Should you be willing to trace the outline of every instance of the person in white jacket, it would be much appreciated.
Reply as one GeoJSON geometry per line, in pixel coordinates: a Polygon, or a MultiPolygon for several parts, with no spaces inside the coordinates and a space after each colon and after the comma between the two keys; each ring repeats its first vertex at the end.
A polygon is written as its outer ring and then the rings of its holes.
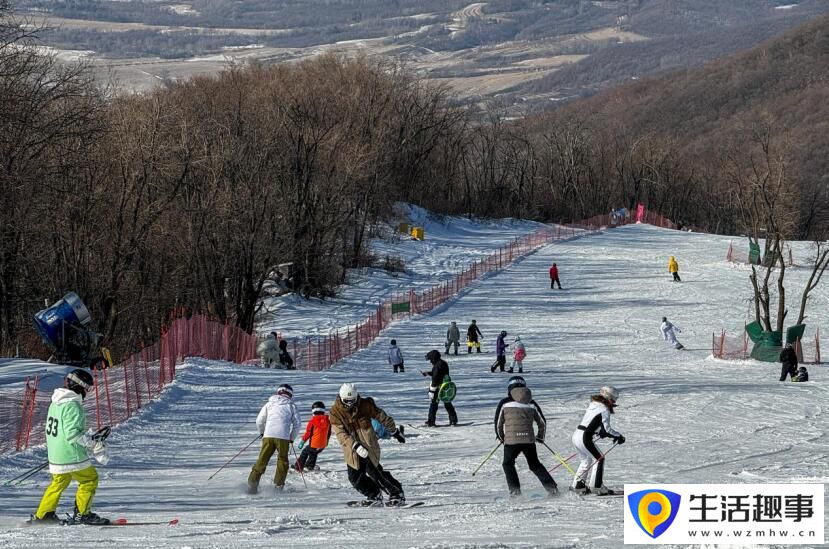
{"type": "Polygon", "coordinates": [[[601,388],[599,394],[591,396],[591,401],[582,420],[572,436],[572,441],[579,455],[581,462],[573,480],[572,490],[578,493],[593,493],[600,496],[611,495],[616,493],[603,485],[604,456],[595,445],[594,438],[611,438],[618,444],[624,444],[625,437],[610,426],[610,416],[613,412],[618,395],[618,390],[610,385],[601,388]]]}
{"type": "Polygon", "coordinates": [[[679,327],[673,324],[664,317],[663,317],[660,329],[664,340],[674,346],[674,348],[678,350],[685,347],[677,341],[676,333],[681,333],[682,331],[679,327]]]}
{"type": "Polygon", "coordinates": [[[402,353],[399,348],[395,339],[390,340],[390,346],[387,352],[387,356],[389,364],[392,365],[394,374],[399,372],[404,373],[404,361],[402,353]]]}
{"type": "Polygon", "coordinates": [[[298,411],[292,399],[293,391],[290,385],[284,384],[279,386],[275,395],[271,396],[257,416],[256,423],[262,439],[262,444],[258,459],[254,465],[248,479],[248,493],[255,494],[258,490],[259,480],[264,473],[272,455],[278,453],[274,484],[277,490],[283,490],[289,467],[288,458],[289,447],[301,429],[301,419],[298,411]]]}

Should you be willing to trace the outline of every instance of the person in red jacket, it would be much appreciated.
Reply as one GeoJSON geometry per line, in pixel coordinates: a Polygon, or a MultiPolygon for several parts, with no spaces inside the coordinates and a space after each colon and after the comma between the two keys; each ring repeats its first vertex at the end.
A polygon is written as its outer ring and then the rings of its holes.
{"type": "Polygon", "coordinates": [[[305,433],[298,445],[302,451],[294,466],[295,469],[300,471],[307,470],[315,470],[317,457],[327,446],[331,435],[331,428],[330,421],[323,402],[317,401],[312,406],[312,416],[307,425],[305,433]]]}
{"type": "Polygon", "coordinates": [[[558,288],[561,289],[561,284],[559,278],[557,263],[553,263],[549,271],[550,278],[551,282],[551,289],[554,289],[554,284],[558,283],[558,288]]]}

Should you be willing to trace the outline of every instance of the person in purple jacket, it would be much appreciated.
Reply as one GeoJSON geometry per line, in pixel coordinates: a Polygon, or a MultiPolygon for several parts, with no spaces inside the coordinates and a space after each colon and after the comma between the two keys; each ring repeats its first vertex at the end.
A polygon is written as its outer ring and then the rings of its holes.
{"type": "Polygon", "coordinates": [[[500,367],[501,372],[505,372],[506,358],[506,349],[508,346],[504,340],[507,335],[507,331],[502,330],[496,340],[496,360],[491,367],[491,372],[493,373],[500,367]]]}

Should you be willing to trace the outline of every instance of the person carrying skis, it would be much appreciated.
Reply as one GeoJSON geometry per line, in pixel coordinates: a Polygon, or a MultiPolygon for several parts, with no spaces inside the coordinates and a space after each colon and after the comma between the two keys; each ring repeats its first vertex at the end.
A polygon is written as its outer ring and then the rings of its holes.
{"type": "Polygon", "coordinates": [[[283,339],[279,343],[279,354],[278,356],[280,365],[287,370],[295,370],[294,362],[287,349],[287,341],[283,339]]]}
{"type": "Polygon", "coordinates": [[[312,406],[312,417],[308,423],[304,434],[298,445],[301,452],[294,466],[297,471],[311,470],[315,469],[318,455],[327,447],[331,434],[331,425],[323,402],[317,401],[312,406]]]}
{"type": "Polygon", "coordinates": [[[332,429],[342,449],[347,468],[348,478],[353,487],[367,498],[361,505],[368,506],[383,505],[382,492],[388,493],[389,498],[385,505],[396,506],[405,504],[405,498],[401,484],[389,473],[383,469],[380,463],[380,447],[371,420],[376,419],[399,443],[405,443],[405,439],[392,418],[376,405],[373,399],[361,397],[355,385],[346,382],[341,387],[330,414],[332,429]]]}
{"type": "Polygon", "coordinates": [[[387,359],[389,364],[392,365],[394,373],[404,373],[404,361],[402,353],[399,348],[395,339],[390,340],[390,346],[387,352],[387,359]]]}
{"type": "Polygon", "coordinates": [[[506,358],[506,349],[509,345],[505,343],[504,339],[507,335],[506,331],[502,330],[496,340],[496,361],[491,366],[491,373],[493,373],[500,367],[501,372],[505,372],[506,358]]]}
{"type": "Polygon", "coordinates": [[[446,338],[445,348],[445,352],[448,356],[451,345],[454,345],[454,354],[458,356],[458,351],[460,335],[459,329],[457,325],[456,321],[452,321],[450,326],[447,331],[446,338]]]}
{"type": "Polygon", "coordinates": [[[549,274],[551,282],[550,283],[550,288],[554,290],[554,284],[558,283],[558,288],[561,289],[561,286],[559,278],[559,271],[556,263],[552,263],[554,264],[550,267],[549,274]]]}
{"type": "MultiPolygon", "coordinates": [[[[90,510],[98,484],[98,473],[89,458],[88,451],[92,449],[95,456],[103,456],[103,444],[109,432],[109,426],[94,432],[86,430],[86,415],[82,404],[88,391],[95,385],[92,375],[84,369],[75,369],[64,378],[64,387],[55,389],[52,395],[45,426],[49,471],[53,478],[43,495],[36,512],[30,519],[31,524],[58,524],[62,522],[55,513],[61,496],[74,479],[78,484],[73,515],[68,522],[73,524],[104,525],[110,524],[110,520],[99,516],[90,510]]],[[[106,463],[102,457],[99,462],[106,463]]]]}
{"type": "Polygon", "coordinates": [[[288,456],[289,448],[301,427],[301,420],[297,409],[292,399],[294,391],[290,385],[284,384],[279,386],[276,392],[261,409],[257,417],[256,422],[262,441],[260,452],[248,478],[248,493],[253,494],[257,493],[260,479],[274,453],[278,454],[274,483],[277,490],[283,490],[289,467],[288,456]]]}
{"type": "Polygon", "coordinates": [[[522,378],[522,383],[514,383],[508,391],[510,400],[499,404],[495,423],[497,437],[504,445],[503,467],[511,497],[521,495],[520,483],[515,466],[515,459],[523,453],[529,469],[533,472],[550,495],[558,494],[557,485],[539,459],[537,453],[536,442],[543,443],[546,432],[546,421],[526,384],[522,378]],[[538,433],[534,432],[533,422],[538,425],[538,433]]]}
{"type": "Polygon", "coordinates": [[[678,326],[674,325],[663,316],[660,328],[664,341],[669,342],[675,349],[679,350],[685,347],[677,341],[676,333],[680,333],[683,331],[678,326]]]}
{"type": "Polygon", "coordinates": [[[678,273],[679,269],[678,264],[674,256],[670,256],[668,266],[669,273],[671,273],[673,277],[672,281],[677,282],[681,282],[681,280],[678,273]]]}
{"type": "Polygon", "coordinates": [[[467,330],[467,341],[468,353],[472,353],[472,346],[476,347],[476,352],[479,353],[481,352],[481,345],[478,338],[483,336],[477,325],[476,320],[473,319],[470,325],[467,330]]]}
{"type": "Polygon", "coordinates": [[[779,355],[779,360],[782,364],[781,373],[779,381],[783,382],[790,376],[792,380],[793,380],[797,373],[798,361],[797,355],[791,343],[787,342],[779,355]]]}
{"type": "Polygon", "coordinates": [[[521,340],[519,335],[514,338],[513,353],[513,361],[507,373],[513,373],[516,366],[518,367],[518,372],[523,374],[523,361],[526,356],[526,351],[524,343],[521,340]]]}
{"type": "MultiPolygon", "coordinates": [[[[439,399],[439,390],[444,381],[444,378],[449,376],[449,369],[448,365],[442,358],[438,350],[432,350],[424,356],[431,363],[432,367],[431,371],[421,373],[432,378],[429,389],[429,396],[430,404],[427,421],[425,422],[425,426],[430,427],[436,427],[436,417],[439,399]]],[[[451,426],[457,425],[458,421],[456,412],[451,402],[445,402],[443,403],[449,417],[449,421],[451,426]]]]}
{"type": "Polygon", "coordinates": [[[603,455],[595,445],[594,438],[612,438],[616,444],[624,444],[625,438],[622,434],[614,430],[610,424],[610,414],[613,414],[619,392],[615,387],[606,386],[601,388],[599,394],[591,396],[591,402],[586,411],[581,422],[572,435],[572,441],[579,455],[581,462],[573,480],[572,490],[579,493],[591,493],[601,496],[616,494],[603,485],[604,459],[603,455]]]}

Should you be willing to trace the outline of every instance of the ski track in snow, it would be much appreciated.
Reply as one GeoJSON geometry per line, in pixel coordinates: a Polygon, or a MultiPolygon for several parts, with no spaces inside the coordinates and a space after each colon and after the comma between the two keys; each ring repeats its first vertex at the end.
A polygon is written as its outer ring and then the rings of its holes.
{"type": "MultiPolygon", "coordinates": [[[[508,499],[499,450],[474,478],[471,473],[496,442],[491,421],[496,403],[504,396],[508,374],[489,374],[495,335],[502,329],[521,336],[527,347],[524,375],[549,420],[547,443],[565,457],[574,452],[569,439],[592,394],[603,384],[614,384],[623,391],[613,423],[628,439],[607,458],[606,481],[611,487],[629,483],[826,482],[829,444],[825,436],[825,366],[810,366],[810,384],[778,383],[779,365],[747,361],[731,363],[710,358],[711,330],[742,325],[749,289],[745,270],[724,263],[729,238],[663,230],[647,226],[628,226],[598,235],[546,246],[501,273],[478,282],[460,297],[434,312],[393,324],[376,343],[325,372],[286,372],[191,359],[162,397],[139,416],[112,430],[110,466],[98,468],[101,480],[93,509],[105,516],[140,521],[181,520],[178,526],[18,528],[17,524],[34,511],[49,478],[44,473],[17,487],[0,487],[0,544],[5,547],[227,547],[388,547],[390,537],[397,547],[514,547],[609,548],[622,546],[623,498],[581,498],[566,493],[550,500],[521,460],[518,465],[524,496],[508,499]],[[400,423],[421,424],[428,408],[424,354],[433,347],[443,352],[444,331],[452,319],[464,330],[471,317],[479,321],[486,353],[448,357],[452,375],[459,388],[456,403],[460,421],[476,425],[432,430],[406,427],[408,442],[382,441],[383,463],[405,486],[407,499],[427,501],[424,507],[406,510],[346,508],[345,502],[359,498],[348,482],[340,450],[334,440],[318,461],[322,471],[305,475],[307,489],[298,474],[290,473],[286,492],[278,493],[269,485],[274,461],[263,476],[260,495],[245,495],[245,481],[258,449],[257,443],[211,481],[205,479],[256,435],[255,416],[278,383],[291,382],[304,422],[315,399],[331,405],[341,383],[352,380],[400,423]],[[676,352],[662,342],[657,326],[664,315],[683,328],[680,341],[692,351],[676,352]],[[387,339],[396,338],[406,358],[407,373],[394,375],[384,361],[387,339]],[[559,263],[564,291],[550,290],[547,270],[553,261],[559,263]],[[671,283],[666,264],[669,254],[678,256],[683,284],[671,283]]],[[[0,460],[5,476],[15,475],[45,459],[45,449],[37,448],[0,460]]],[[[810,322],[826,322],[825,290],[810,312],[810,322]]],[[[797,291],[807,273],[790,271],[789,295],[797,291]]],[[[562,467],[553,473],[563,491],[571,481],[562,467]]],[[[71,511],[74,486],[63,496],[61,511],[71,511]]],[[[549,468],[557,463],[541,445],[538,454],[549,468]]],[[[441,408],[438,423],[448,421],[441,408]]]]}

